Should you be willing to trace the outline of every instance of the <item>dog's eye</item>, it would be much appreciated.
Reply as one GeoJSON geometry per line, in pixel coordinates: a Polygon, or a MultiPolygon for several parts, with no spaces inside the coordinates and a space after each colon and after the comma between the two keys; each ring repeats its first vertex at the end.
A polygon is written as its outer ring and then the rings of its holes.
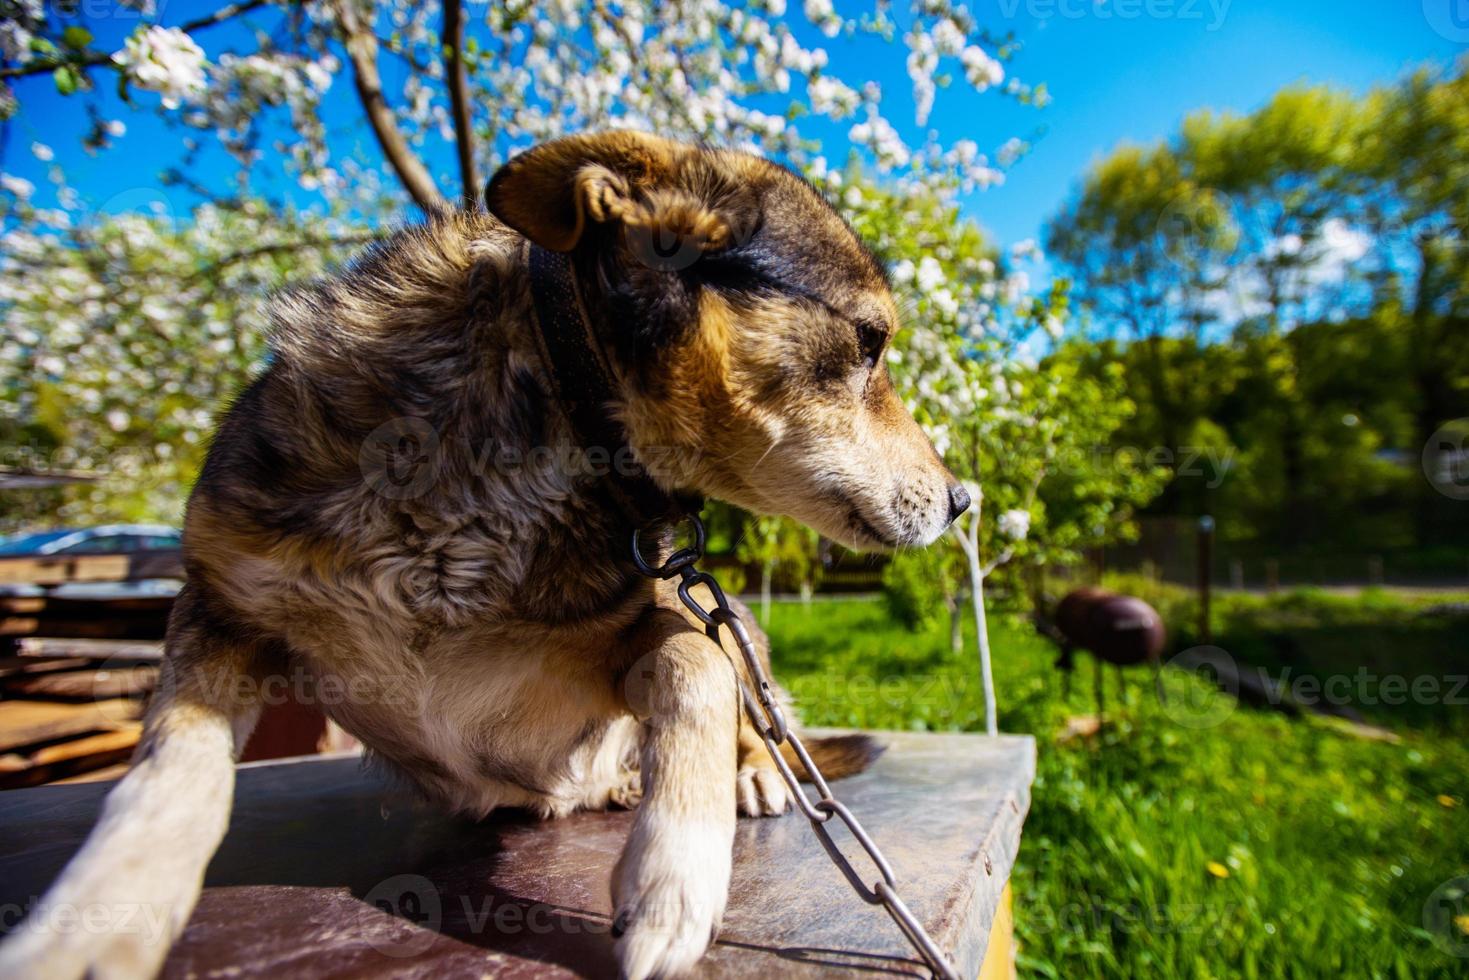
{"type": "Polygon", "coordinates": [[[883,325],[870,321],[859,321],[855,323],[859,348],[863,361],[864,366],[869,370],[875,368],[886,340],[886,330],[883,325]]]}

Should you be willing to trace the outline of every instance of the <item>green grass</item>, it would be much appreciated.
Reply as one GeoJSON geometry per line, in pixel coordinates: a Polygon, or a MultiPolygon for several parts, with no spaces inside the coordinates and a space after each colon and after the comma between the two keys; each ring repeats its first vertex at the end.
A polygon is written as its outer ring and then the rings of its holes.
{"type": "MultiPolygon", "coordinates": [[[[1056,737],[1069,717],[1094,711],[1089,660],[1085,657],[1067,698],[1052,667],[1055,651],[1016,620],[998,616],[991,620],[1002,730],[1035,734],[1039,748],[1038,776],[1014,879],[1021,974],[1050,977],[1388,977],[1469,976],[1469,962],[1438,950],[1423,926],[1423,905],[1439,884],[1469,871],[1469,741],[1465,707],[1440,707],[1426,729],[1415,711],[1373,716],[1402,735],[1399,744],[1354,738],[1320,722],[1238,707],[1173,670],[1166,672],[1171,710],[1153,696],[1146,671],[1131,672],[1129,704],[1118,705],[1115,674],[1108,670],[1110,724],[1099,736],[1062,743],[1056,737]]],[[[796,696],[806,723],[904,729],[983,730],[982,701],[971,635],[961,656],[949,654],[946,627],[914,635],[891,623],[877,601],[776,604],[769,627],[778,679],[796,696]]],[[[1405,650],[1391,663],[1422,665],[1422,652],[1405,650]]],[[[1251,635],[1236,621],[1235,640],[1251,635]]]]}

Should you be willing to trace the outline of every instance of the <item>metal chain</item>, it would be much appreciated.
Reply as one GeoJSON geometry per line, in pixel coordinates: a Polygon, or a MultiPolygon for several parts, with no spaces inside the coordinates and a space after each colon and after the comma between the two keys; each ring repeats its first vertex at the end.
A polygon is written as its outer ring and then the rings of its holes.
{"type": "Polygon", "coordinates": [[[909,942],[939,978],[958,980],[959,973],[899,896],[895,874],[880,849],[857,818],[833,793],[797,734],[790,728],[746,626],[731,607],[719,583],[708,573],[693,567],[703,557],[706,535],[701,519],[689,514],[696,539],[691,546],[677,550],[659,567],[648,565],[641,552],[639,532],[633,532],[632,557],[636,568],[645,576],[667,580],[679,575],[678,595],[682,603],[704,624],[706,634],[718,644],[720,626],[728,629],[736,641],[755,687],[754,694],[742,678],[739,684],[744,711],[765,744],[778,769],[827,854],[860,898],[869,904],[882,905],[909,942]],[[879,871],[880,879],[869,886],[835,843],[826,824],[835,816],[845,825],[879,871]],[[805,769],[820,798],[812,802],[779,750],[782,743],[789,745],[805,769]],[[690,593],[697,585],[705,585],[714,597],[715,609],[705,609],[690,593]]]}

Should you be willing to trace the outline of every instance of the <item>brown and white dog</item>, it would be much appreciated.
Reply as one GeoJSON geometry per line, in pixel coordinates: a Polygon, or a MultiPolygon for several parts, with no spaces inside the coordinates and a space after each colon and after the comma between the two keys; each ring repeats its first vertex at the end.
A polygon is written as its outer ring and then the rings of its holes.
{"type": "MultiPolygon", "coordinates": [[[[611,884],[622,973],[635,978],[682,973],[700,959],[725,910],[736,815],[780,815],[792,802],[772,760],[739,711],[739,656],[709,640],[666,583],[640,576],[629,561],[626,510],[593,478],[560,462],[586,451],[541,331],[528,256],[535,246],[563,256],[611,395],[601,406],[660,492],[707,494],[758,512],[787,514],[856,549],[930,544],[969,502],[893,390],[882,355],[899,322],[882,267],[816,191],[786,169],[754,157],[624,131],[550,142],[511,160],[487,187],[488,213],[440,214],[371,248],[340,275],[275,298],[273,360],[225,417],[189,504],[184,540],[188,580],[171,619],[162,679],[131,771],[110,794],[98,826],[43,901],[145,907],[168,918],[170,939],[184,927],[230,815],[234,758],[257,718],[261,683],[289,668],[358,694],[329,704],[330,715],[373,753],[451,807],[480,815],[505,805],[549,815],[638,803],[639,813],[611,884]],[[386,470],[373,453],[388,445],[386,470]]],[[[22,928],[0,948],[0,974],[10,977],[142,978],[156,973],[168,948],[135,935],[22,928]]],[[[874,752],[869,741],[818,741],[815,760],[833,776],[860,770],[874,752]]]]}

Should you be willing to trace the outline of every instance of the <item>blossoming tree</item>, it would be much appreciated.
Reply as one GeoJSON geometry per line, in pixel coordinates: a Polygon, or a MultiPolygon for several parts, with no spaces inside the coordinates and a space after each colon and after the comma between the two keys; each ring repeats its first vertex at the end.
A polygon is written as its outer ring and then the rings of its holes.
{"type": "Polygon", "coordinates": [[[126,478],[69,494],[60,517],[175,516],[211,419],[264,353],[260,294],[290,278],[314,274],[371,236],[407,205],[427,209],[476,198],[483,177],[506,156],[535,142],[589,127],[630,126],[745,148],[793,163],[844,201],[838,169],[828,163],[818,133],[842,132],[862,171],[893,188],[886,206],[901,208],[914,195],[952,196],[997,182],[1022,145],[1012,140],[987,154],[971,139],[905,141],[876,80],[836,70],[826,45],[845,38],[878,45],[906,64],[918,123],[926,121],[940,87],[959,77],[968,89],[1040,104],[1047,95],[1006,74],[1015,46],[988,33],[964,7],[945,0],[917,0],[905,11],[882,2],[852,17],[819,0],[787,14],[785,0],[666,4],[645,0],[372,3],[365,0],[239,0],[193,20],[171,21],[163,5],[124,3],[89,21],[88,10],[17,0],[0,23],[0,117],[22,117],[45,87],[86,104],[88,126],[34,145],[53,186],[42,191],[10,172],[0,178],[6,336],[0,343],[0,433],[12,444],[83,467],[107,464],[126,478]],[[105,155],[144,114],[159,116],[179,133],[177,160],[160,178],[190,201],[189,211],[90,200],[67,183],[78,150],[105,155]],[[217,166],[221,149],[236,172],[217,166]]]}

